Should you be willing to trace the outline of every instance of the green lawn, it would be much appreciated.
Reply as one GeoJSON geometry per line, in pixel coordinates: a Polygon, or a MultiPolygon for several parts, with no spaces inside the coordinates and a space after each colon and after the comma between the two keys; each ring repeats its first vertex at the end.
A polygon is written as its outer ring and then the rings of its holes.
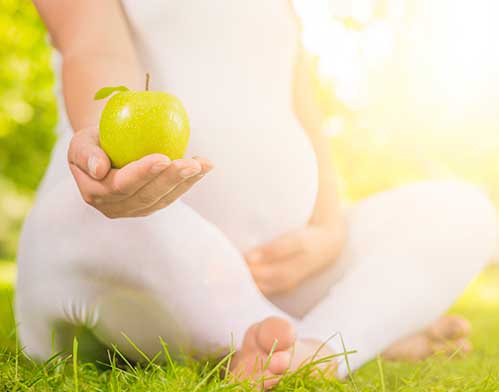
{"type": "MultiPolygon", "coordinates": [[[[458,391],[499,392],[499,267],[495,266],[490,268],[480,276],[454,306],[451,312],[463,314],[471,320],[474,328],[472,338],[476,350],[464,359],[451,359],[441,356],[437,356],[417,365],[373,361],[354,374],[353,381],[343,382],[309,377],[306,371],[287,376],[275,390],[280,391],[411,391],[440,392],[458,391]]],[[[11,284],[14,270],[5,263],[0,263],[0,344],[3,348],[0,352],[0,391],[153,391],[252,391],[252,386],[232,383],[220,377],[216,363],[201,363],[189,360],[182,364],[160,365],[153,364],[130,367],[114,352],[114,360],[107,364],[80,364],[73,368],[74,357],[69,355],[57,357],[41,366],[33,363],[18,353],[12,310],[13,290],[11,284]]]]}

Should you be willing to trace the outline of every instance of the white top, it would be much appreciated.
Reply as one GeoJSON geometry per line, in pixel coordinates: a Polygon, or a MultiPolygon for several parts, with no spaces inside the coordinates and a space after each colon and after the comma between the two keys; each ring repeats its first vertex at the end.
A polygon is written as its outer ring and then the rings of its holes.
{"type": "Polygon", "coordinates": [[[123,4],[140,57],[151,75],[151,89],[171,92],[181,99],[188,112],[191,124],[191,137],[188,154],[208,157],[215,165],[215,169],[181,199],[204,217],[215,224],[242,250],[251,247],[301,225],[308,220],[315,201],[317,186],[317,167],[311,144],[292,111],[292,80],[298,41],[298,25],[288,0],[142,0],[124,0],[123,4]]]}

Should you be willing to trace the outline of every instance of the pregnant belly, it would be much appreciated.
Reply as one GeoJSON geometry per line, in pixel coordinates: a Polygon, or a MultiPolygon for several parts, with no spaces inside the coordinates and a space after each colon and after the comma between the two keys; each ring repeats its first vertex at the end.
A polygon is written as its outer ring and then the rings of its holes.
{"type": "Polygon", "coordinates": [[[192,155],[202,155],[213,161],[216,168],[182,199],[207,219],[217,225],[242,252],[289,230],[302,226],[308,221],[314,205],[317,189],[317,167],[314,152],[307,137],[294,119],[281,123],[280,129],[262,129],[201,132],[194,129],[190,148],[192,155]]]}

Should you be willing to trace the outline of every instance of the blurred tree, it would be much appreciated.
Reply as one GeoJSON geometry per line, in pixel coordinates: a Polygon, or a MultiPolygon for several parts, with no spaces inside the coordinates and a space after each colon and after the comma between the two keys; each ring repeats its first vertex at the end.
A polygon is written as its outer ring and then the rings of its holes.
{"type": "Polygon", "coordinates": [[[31,1],[23,0],[0,0],[0,259],[12,259],[15,255],[19,231],[35,190],[42,177],[48,162],[50,152],[55,140],[54,128],[56,121],[56,110],[53,89],[54,77],[50,66],[51,58],[51,51],[46,39],[46,32],[31,1]]]}
{"type": "Polygon", "coordinates": [[[53,130],[56,120],[56,110],[52,88],[54,80],[50,64],[51,52],[46,40],[46,32],[31,1],[0,0],[0,172],[3,177],[10,180],[22,191],[33,192],[39,183],[48,162],[48,156],[55,139],[53,130]]]}

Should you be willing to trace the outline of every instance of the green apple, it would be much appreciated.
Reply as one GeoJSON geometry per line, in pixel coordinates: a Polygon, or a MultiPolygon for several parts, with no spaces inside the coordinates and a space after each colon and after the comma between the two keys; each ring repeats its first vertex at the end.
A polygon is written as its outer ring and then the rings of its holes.
{"type": "Polygon", "coordinates": [[[102,148],[110,158],[113,167],[120,168],[149,154],[158,153],[164,154],[173,160],[183,157],[187,148],[190,132],[188,116],[180,100],[172,94],[158,91],[148,91],[149,75],[147,75],[145,91],[132,91],[123,86],[103,88],[96,93],[95,99],[103,99],[114,93],[105,106],[100,119],[100,143],[102,148]]]}

